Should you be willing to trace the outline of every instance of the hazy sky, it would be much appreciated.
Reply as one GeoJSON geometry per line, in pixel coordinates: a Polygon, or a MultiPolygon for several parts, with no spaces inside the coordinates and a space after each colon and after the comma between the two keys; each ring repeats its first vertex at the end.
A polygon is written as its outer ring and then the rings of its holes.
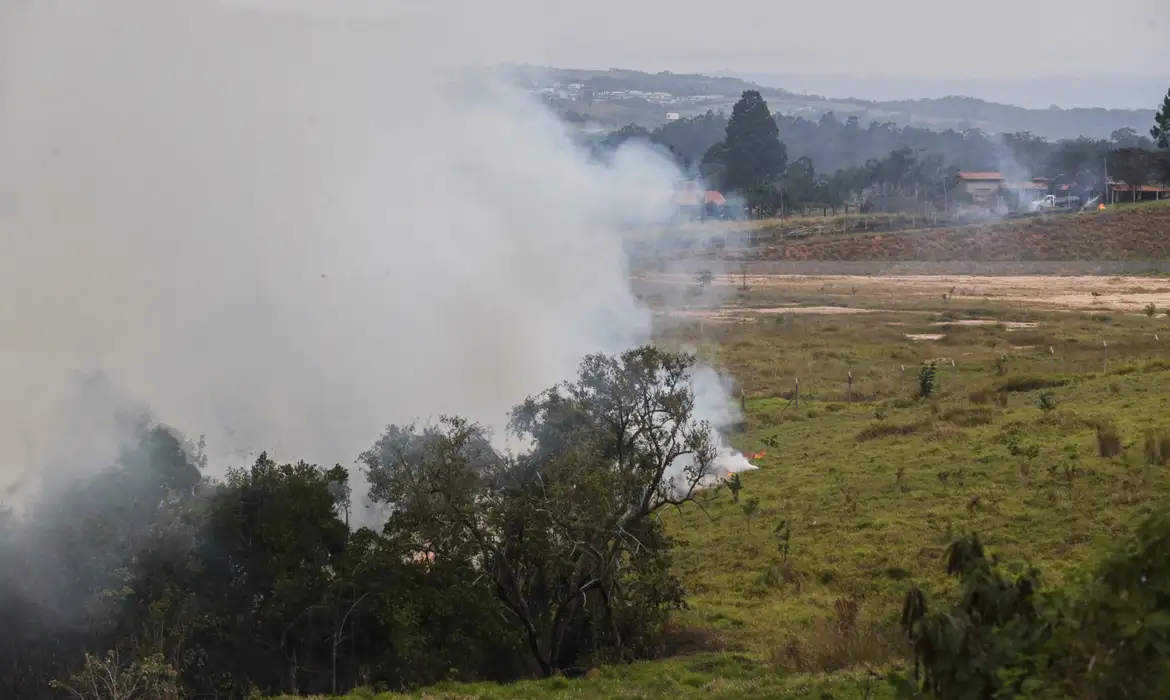
{"type": "Polygon", "coordinates": [[[550,39],[545,50],[551,63],[580,65],[621,65],[680,71],[721,69],[799,73],[876,73],[930,76],[998,77],[1121,72],[1170,75],[1170,11],[1165,0],[1069,0],[1057,6],[1008,0],[985,0],[975,3],[941,3],[936,0],[831,0],[827,3],[756,0],[597,0],[575,3],[525,2],[534,8],[533,27],[541,27],[550,39]]]}
{"type": "MultiPolygon", "coordinates": [[[[346,7],[357,13],[399,12],[407,4],[435,14],[476,12],[484,18],[479,38],[491,47],[494,59],[562,66],[708,72],[719,70],[819,74],[831,73],[1000,78],[1087,74],[1170,75],[1170,10],[1164,0],[1066,0],[1056,9],[1043,3],[1021,3],[1015,0],[983,0],[977,3],[941,3],[936,0],[838,0],[826,2],[794,2],[790,0],[598,0],[563,2],[544,0],[479,0],[473,10],[467,0],[328,0],[332,12],[346,7]]],[[[283,5],[320,6],[327,0],[286,0],[283,5]]],[[[241,4],[266,0],[230,0],[241,4]]]]}

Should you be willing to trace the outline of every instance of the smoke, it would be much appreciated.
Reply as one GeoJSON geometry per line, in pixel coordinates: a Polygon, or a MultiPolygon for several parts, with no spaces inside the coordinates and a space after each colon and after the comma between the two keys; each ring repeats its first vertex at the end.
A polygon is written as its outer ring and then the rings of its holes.
{"type": "MultiPolygon", "coordinates": [[[[120,395],[149,406],[153,415],[189,435],[205,435],[213,472],[265,448],[277,458],[349,464],[388,424],[455,412],[493,425],[519,400],[573,374],[585,353],[623,349],[648,340],[650,317],[630,294],[621,230],[629,224],[669,217],[669,191],[678,174],[669,161],[632,144],[606,165],[590,161],[561,123],[528,96],[460,69],[492,58],[493,46],[523,38],[499,29],[508,3],[331,3],[325,17],[257,11],[282,6],[274,0],[226,3],[152,0],[0,0],[0,320],[5,330],[5,361],[0,369],[0,489],[23,482],[34,465],[66,465],[92,442],[92,431],[70,431],[60,411],[71,402],[75,372],[99,369],[120,395]]],[[[727,396],[704,391],[701,405],[727,404],[727,396]]],[[[295,5],[323,12],[324,2],[295,5]]]]}

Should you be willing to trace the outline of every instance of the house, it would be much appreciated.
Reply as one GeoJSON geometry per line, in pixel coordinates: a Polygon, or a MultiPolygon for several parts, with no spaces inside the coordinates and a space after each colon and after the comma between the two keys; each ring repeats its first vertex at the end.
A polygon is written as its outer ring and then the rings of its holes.
{"type": "Polygon", "coordinates": [[[674,202],[679,216],[695,219],[717,218],[721,216],[727,204],[725,197],[718,191],[707,189],[703,182],[695,179],[677,181],[675,185],[674,202]]]}
{"type": "Polygon", "coordinates": [[[1006,182],[1002,174],[995,172],[958,172],[958,186],[960,190],[966,192],[977,203],[982,203],[994,198],[998,191],[1006,182]]]}
{"type": "Polygon", "coordinates": [[[1153,201],[1165,199],[1170,199],[1170,186],[1164,185],[1130,185],[1123,182],[1114,181],[1109,183],[1110,193],[1109,202],[1126,202],[1153,201]]]}

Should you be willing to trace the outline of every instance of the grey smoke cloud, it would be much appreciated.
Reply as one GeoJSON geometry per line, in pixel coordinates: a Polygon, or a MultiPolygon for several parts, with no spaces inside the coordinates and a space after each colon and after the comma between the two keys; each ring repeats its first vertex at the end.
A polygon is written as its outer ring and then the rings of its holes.
{"type": "Polygon", "coordinates": [[[268,449],[280,457],[349,464],[388,424],[452,412],[495,424],[515,402],[571,375],[586,352],[622,349],[647,338],[650,318],[629,293],[620,230],[625,223],[662,217],[675,168],[647,151],[628,149],[607,166],[594,163],[573,147],[561,124],[528,98],[496,84],[468,90],[450,69],[473,62],[488,42],[523,38],[485,31],[501,22],[501,2],[442,17],[420,5],[366,4],[378,17],[340,13],[313,20],[292,12],[259,12],[279,3],[134,0],[8,0],[0,5],[0,317],[6,357],[0,371],[0,488],[77,446],[63,445],[61,411],[77,371],[100,369],[125,397],[148,404],[159,419],[193,436],[206,433],[212,464],[238,464],[248,450],[268,449]]]}

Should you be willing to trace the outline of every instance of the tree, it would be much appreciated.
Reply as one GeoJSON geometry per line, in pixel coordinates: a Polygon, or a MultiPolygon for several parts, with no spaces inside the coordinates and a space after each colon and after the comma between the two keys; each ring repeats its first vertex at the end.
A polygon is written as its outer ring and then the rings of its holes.
{"type": "Polygon", "coordinates": [[[766,103],[758,91],[746,90],[735,105],[727,127],[722,149],[719,153],[724,169],[720,185],[725,189],[744,193],[754,205],[758,203],[759,194],[764,188],[769,188],[784,175],[787,164],[787,150],[778,137],[779,131],[766,103]]]}
{"type": "Polygon", "coordinates": [[[559,385],[515,408],[509,429],[532,447],[519,456],[495,451],[485,427],[450,416],[427,428],[392,426],[362,458],[371,486],[370,499],[392,506],[386,531],[412,551],[427,553],[434,561],[474,571],[525,640],[528,653],[543,674],[550,675],[590,653],[625,656],[650,643],[666,611],[682,605],[682,591],[670,571],[670,546],[654,514],[665,507],[692,501],[714,458],[709,425],[693,419],[694,399],[688,378],[693,359],[646,347],[616,357],[596,355],[585,358],[577,381],[559,385]]]}
{"type": "Polygon", "coordinates": [[[1155,123],[1151,130],[1151,136],[1159,148],[1165,149],[1170,148],[1170,90],[1168,90],[1161,107],[1157,112],[1155,116],[1155,123]]]}

